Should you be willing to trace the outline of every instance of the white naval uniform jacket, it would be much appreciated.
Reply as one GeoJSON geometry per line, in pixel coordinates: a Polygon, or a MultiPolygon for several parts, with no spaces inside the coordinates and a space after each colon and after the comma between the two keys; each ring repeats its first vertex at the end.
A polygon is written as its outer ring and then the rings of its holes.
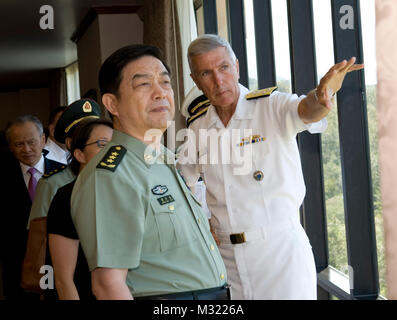
{"type": "Polygon", "coordinates": [[[236,110],[226,128],[219,118],[214,107],[210,106],[206,114],[192,123],[190,127],[195,135],[190,137],[182,148],[179,157],[180,167],[188,185],[193,188],[200,174],[203,179],[207,189],[206,199],[211,215],[211,224],[221,241],[220,250],[226,266],[233,299],[316,299],[316,274],[313,255],[309,241],[299,222],[299,208],[305,196],[305,187],[296,139],[296,134],[307,129],[312,133],[323,132],[327,126],[326,119],[309,125],[304,124],[298,114],[298,104],[305,96],[274,92],[268,97],[262,97],[252,100],[245,99],[248,89],[240,85],[240,95],[236,110]],[[230,244],[230,234],[245,232],[246,243],[230,244]],[[212,129],[212,137],[220,137],[212,144],[209,139],[200,138],[200,129],[212,129]],[[240,155],[247,151],[244,166],[235,154],[240,155]],[[197,152],[188,152],[188,148],[195,144],[197,152]],[[215,155],[217,150],[221,150],[218,163],[215,155]]]}

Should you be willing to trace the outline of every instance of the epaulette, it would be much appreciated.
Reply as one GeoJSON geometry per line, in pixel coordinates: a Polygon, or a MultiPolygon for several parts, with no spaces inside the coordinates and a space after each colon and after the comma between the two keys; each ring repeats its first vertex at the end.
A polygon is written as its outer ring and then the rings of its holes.
{"type": "Polygon", "coordinates": [[[117,168],[124,156],[126,152],[126,150],[123,146],[119,145],[115,146],[112,146],[98,164],[97,168],[105,169],[114,172],[117,168]]]}
{"type": "Polygon", "coordinates": [[[196,120],[202,116],[204,116],[208,110],[208,106],[204,108],[203,108],[193,116],[187,119],[187,127],[189,127],[192,122],[196,120]]]}
{"type": "Polygon", "coordinates": [[[43,178],[46,179],[58,173],[63,171],[63,170],[67,168],[67,165],[64,165],[48,173],[42,175],[43,178]]]}
{"type": "Polygon", "coordinates": [[[273,87],[271,87],[259,90],[253,91],[249,93],[245,96],[246,100],[250,100],[257,99],[262,97],[266,97],[270,96],[273,92],[273,91],[277,89],[277,86],[273,87]]]}
{"type": "Polygon", "coordinates": [[[200,96],[193,100],[190,104],[188,108],[188,112],[190,117],[187,120],[187,124],[186,122],[187,128],[194,121],[201,117],[205,115],[208,110],[210,103],[209,99],[204,95],[200,95],[200,96]]]}

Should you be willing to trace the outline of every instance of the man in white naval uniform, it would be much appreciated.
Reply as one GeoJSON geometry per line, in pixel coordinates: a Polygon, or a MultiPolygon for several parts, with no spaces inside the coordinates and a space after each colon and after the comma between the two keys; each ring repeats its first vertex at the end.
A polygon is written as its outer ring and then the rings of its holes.
{"type": "Polygon", "coordinates": [[[179,164],[187,184],[193,189],[200,174],[207,187],[207,204],[211,213],[210,223],[220,243],[219,247],[226,266],[233,299],[316,299],[316,272],[313,254],[309,241],[299,221],[299,208],[305,196],[305,188],[296,138],[297,133],[307,130],[312,133],[323,132],[327,125],[325,117],[331,110],[333,94],[339,90],[347,72],[362,69],[364,65],[355,65],[355,58],[336,64],[321,80],[319,85],[306,96],[273,92],[274,88],[251,93],[239,83],[239,64],[228,42],[216,35],[204,35],[191,42],[188,53],[191,75],[197,86],[209,100],[208,110],[198,108],[192,114],[189,128],[194,132],[183,146],[179,155],[179,164]],[[203,132],[214,139],[203,138],[203,132]],[[238,157],[245,153],[243,163],[238,157]]]}

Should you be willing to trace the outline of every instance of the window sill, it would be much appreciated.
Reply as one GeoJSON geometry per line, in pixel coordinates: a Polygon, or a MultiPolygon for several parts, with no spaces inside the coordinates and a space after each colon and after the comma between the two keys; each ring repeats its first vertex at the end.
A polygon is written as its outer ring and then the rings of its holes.
{"type": "MultiPolygon", "coordinates": [[[[353,297],[350,293],[350,284],[349,277],[344,274],[331,266],[329,266],[317,274],[318,284],[319,286],[330,294],[342,300],[356,300],[358,297],[353,297]]],[[[376,300],[387,300],[385,297],[379,295],[376,300]]]]}

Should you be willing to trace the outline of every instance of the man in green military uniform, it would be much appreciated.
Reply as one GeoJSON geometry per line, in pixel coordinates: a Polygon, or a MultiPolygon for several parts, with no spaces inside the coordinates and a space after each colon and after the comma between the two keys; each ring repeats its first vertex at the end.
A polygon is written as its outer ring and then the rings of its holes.
{"type": "Polygon", "coordinates": [[[161,136],[174,116],[174,102],[170,79],[169,69],[162,60],[157,48],[143,45],[133,45],[118,50],[105,61],[100,70],[99,79],[103,103],[114,119],[114,131],[112,140],[85,168],[78,177],[72,196],[72,217],[91,271],[93,292],[98,299],[130,299],[134,298],[155,299],[228,299],[225,267],[210,231],[208,221],[200,206],[175,168],[175,155],[160,144],[161,136]]]}

